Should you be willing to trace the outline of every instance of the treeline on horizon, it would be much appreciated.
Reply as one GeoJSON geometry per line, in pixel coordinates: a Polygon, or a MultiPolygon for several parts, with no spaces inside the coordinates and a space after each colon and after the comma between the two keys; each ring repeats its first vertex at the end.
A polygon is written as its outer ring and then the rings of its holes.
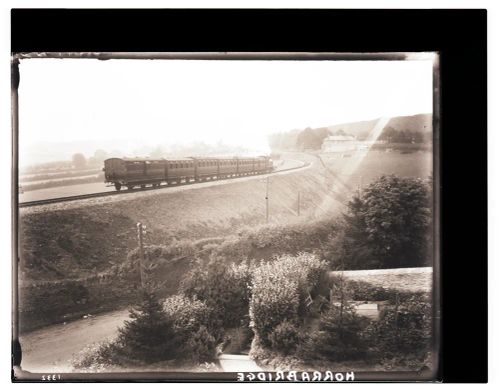
{"type": "MultiPolygon", "coordinates": [[[[268,139],[269,144],[272,150],[287,150],[292,151],[309,149],[314,150],[320,150],[325,139],[329,136],[335,135],[352,136],[358,141],[362,141],[366,140],[371,130],[375,125],[377,121],[367,121],[327,127],[314,128],[308,127],[302,130],[298,129],[291,130],[287,132],[280,132],[271,134],[268,139]]],[[[378,138],[378,140],[389,144],[419,144],[430,143],[432,140],[432,116],[429,114],[421,114],[409,117],[397,117],[390,120],[378,138]]]]}
{"type": "Polygon", "coordinates": [[[186,145],[167,145],[145,146],[138,148],[131,153],[127,153],[117,149],[109,151],[102,149],[96,149],[93,154],[87,155],[83,153],[77,152],[72,155],[71,159],[54,161],[35,164],[21,168],[20,173],[23,175],[46,173],[61,171],[93,169],[101,169],[105,159],[113,157],[136,156],[154,158],[181,157],[187,156],[210,155],[224,155],[233,154],[235,155],[248,153],[247,148],[228,145],[226,145],[221,142],[214,144],[209,144],[202,142],[196,142],[186,145]]]}

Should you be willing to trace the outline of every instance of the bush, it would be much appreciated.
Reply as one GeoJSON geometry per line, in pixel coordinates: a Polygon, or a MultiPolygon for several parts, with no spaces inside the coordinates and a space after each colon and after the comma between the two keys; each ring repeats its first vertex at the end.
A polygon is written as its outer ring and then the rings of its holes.
{"type": "Polygon", "coordinates": [[[330,360],[337,361],[360,358],[364,356],[367,350],[363,337],[363,332],[369,321],[365,318],[361,317],[357,315],[353,306],[349,304],[332,305],[320,318],[320,326],[319,331],[312,335],[312,343],[316,351],[330,360]]]}
{"type": "Polygon", "coordinates": [[[355,301],[387,301],[391,304],[395,304],[397,299],[403,302],[414,297],[431,302],[431,298],[428,292],[401,291],[395,288],[389,288],[363,281],[350,279],[337,275],[330,275],[328,278],[328,283],[332,286],[334,294],[339,295],[339,286],[342,284],[344,295],[347,299],[355,301]]]}
{"type": "Polygon", "coordinates": [[[419,295],[407,296],[400,297],[397,304],[385,308],[382,312],[379,320],[372,325],[367,335],[381,357],[388,358],[399,356],[416,354],[423,355],[430,350],[432,337],[432,314],[430,297],[424,294],[419,295]]]}
{"type": "Polygon", "coordinates": [[[300,341],[299,335],[299,331],[296,325],[288,321],[284,321],[277,325],[275,329],[269,334],[269,339],[272,349],[286,354],[288,354],[295,351],[300,341]]]}
{"type": "Polygon", "coordinates": [[[391,268],[398,267],[426,266],[430,264],[431,255],[432,213],[432,190],[428,182],[420,179],[410,178],[403,178],[393,175],[380,177],[364,189],[361,194],[355,195],[348,204],[348,211],[344,216],[344,225],[335,247],[330,249],[330,255],[336,264],[345,269],[391,268]]]}
{"type": "Polygon", "coordinates": [[[212,360],[215,354],[216,340],[213,334],[219,331],[213,327],[211,311],[206,304],[195,298],[187,297],[181,294],[170,297],[164,301],[163,308],[167,316],[172,320],[174,330],[178,336],[180,348],[184,357],[191,360],[199,361],[212,360]]]}
{"type": "Polygon", "coordinates": [[[215,352],[217,344],[216,340],[205,326],[200,326],[196,331],[192,332],[182,348],[185,354],[185,357],[195,361],[201,362],[209,360],[213,360],[215,356],[215,352]]]}
{"type": "Polygon", "coordinates": [[[173,327],[179,339],[179,344],[184,358],[196,361],[203,361],[213,359],[215,354],[216,340],[213,333],[218,331],[211,322],[212,316],[210,310],[206,304],[197,299],[180,294],[167,298],[163,304],[163,309],[168,317],[172,319],[173,323],[173,327]]]}
{"type": "Polygon", "coordinates": [[[226,328],[239,326],[241,319],[247,315],[249,302],[249,291],[248,287],[251,279],[251,265],[245,263],[228,265],[224,259],[219,257],[213,257],[207,262],[199,261],[192,268],[183,280],[181,284],[181,290],[184,295],[191,297],[195,297],[199,300],[203,301],[209,309],[211,313],[214,328],[226,328]]]}
{"type": "Polygon", "coordinates": [[[132,309],[130,313],[132,320],[126,321],[124,327],[119,330],[116,347],[120,349],[124,357],[149,363],[159,361],[175,358],[178,352],[179,338],[175,331],[173,320],[168,317],[163,310],[154,293],[145,289],[142,293],[143,297],[141,303],[136,309],[132,309]]]}
{"type": "Polygon", "coordinates": [[[108,341],[93,344],[86,347],[72,359],[72,366],[80,372],[99,372],[107,370],[110,367],[125,363],[126,357],[122,355],[122,352],[116,343],[108,341]]]}
{"type": "Polygon", "coordinates": [[[304,316],[306,312],[305,298],[317,285],[326,268],[326,264],[313,255],[307,254],[301,254],[295,257],[283,256],[270,263],[263,263],[254,271],[251,286],[251,293],[250,312],[251,326],[255,334],[259,336],[263,345],[267,347],[271,346],[269,336],[281,322],[286,321],[293,323],[299,323],[300,318],[304,316]]]}
{"type": "Polygon", "coordinates": [[[118,336],[115,340],[93,345],[83,350],[73,363],[75,368],[93,371],[101,371],[110,366],[123,366],[157,362],[176,358],[180,353],[179,343],[180,339],[177,335],[172,321],[164,312],[154,293],[146,289],[142,289],[142,302],[135,308],[130,311],[131,320],[125,322],[124,326],[118,330],[118,336]]]}
{"type": "Polygon", "coordinates": [[[185,333],[188,335],[196,331],[203,326],[210,327],[210,323],[209,319],[210,315],[210,311],[206,304],[198,299],[179,294],[166,298],[163,304],[163,309],[168,317],[172,319],[174,328],[179,333],[185,333]]]}
{"type": "Polygon", "coordinates": [[[296,370],[300,370],[302,366],[302,361],[293,355],[284,355],[281,353],[270,349],[263,346],[260,339],[257,334],[253,339],[251,344],[251,348],[249,356],[254,360],[263,368],[270,371],[275,370],[287,371],[296,370]]]}

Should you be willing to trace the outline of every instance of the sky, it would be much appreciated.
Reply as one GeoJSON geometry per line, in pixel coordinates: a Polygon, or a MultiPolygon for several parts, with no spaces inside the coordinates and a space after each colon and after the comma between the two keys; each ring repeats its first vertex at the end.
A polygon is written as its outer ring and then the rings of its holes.
{"type": "Polygon", "coordinates": [[[154,60],[37,59],[24,59],[20,65],[21,80],[19,89],[20,147],[20,166],[42,159],[60,159],[61,155],[80,145],[84,154],[100,148],[109,149],[113,147],[128,152],[137,147],[158,145],[185,144],[197,142],[239,145],[261,152],[268,152],[267,137],[270,133],[386,117],[432,112],[432,60],[382,61],[234,61],[154,60]]]}

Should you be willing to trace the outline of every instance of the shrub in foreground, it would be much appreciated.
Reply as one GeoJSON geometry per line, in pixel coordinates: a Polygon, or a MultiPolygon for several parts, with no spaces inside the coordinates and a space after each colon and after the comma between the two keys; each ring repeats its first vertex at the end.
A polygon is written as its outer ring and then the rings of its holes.
{"type": "Polygon", "coordinates": [[[164,301],[163,308],[166,314],[173,322],[173,328],[177,336],[179,344],[183,357],[189,360],[198,361],[203,361],[212,359],[215,355],[216,339],[213,334],[219,330],[214,328],[213,317],[209,309],[206,304],[198,299],[179,294],[168,298],[164,301]]]}
{"type": "Polygon", "coordinates": [[[118,335],[116,339],[87,347],[80,355],[73,364],[75,368],[92,371],[100,371],[110,366],[119,366],[138,365],[173,359],[179,356],[180,338],[175,330],[173,321],[164,312],[154,293],[143,288],[141,301],[138,306],[130,311],[131,320],[126,321],[123,327],[118,330],[118,335]]]}
{"type": "Polygon", "coordinates": [[[272,349],[278,351],[282,353],[287,354],[294,352],[300,342],[299,330],[296,325],[288,321],[284,321],[277,325],[275,329],[269,334],[269,339],[272,349]]]}
{"type": "Polygon", "coordinates": [[[380,319],[372,324],[367,335],[371,339],[370,341],[375,347],[380,357],[389,358],[397,356],[412,355],[423,355],[431,349],[432,333],[432,314],[430,298],[426,295],[413,295],[415,296],[399,298],[397,303],[387,307],[381,313],[380,319]]]}
{"type": "Polygon", "coordinates": [[[208,329],[204,326],[200,326],[199,328],[190,334],[188,339],[184,341],[183,347],[183,351],[185,359],[201,362],[212,360],[215,356],[215,352],[217,344],[217,342],[215,338],[208,329]]]}
{"type": "Polygon", "coordinates": [[[333,305],[325,312],[321,315],[319,331],[313,333],[308,341],[309,345],[309,358],[315,351],[317,355],[333,361],[337,361],[350,360],[364,357],[367,351],[366,344],[363,337],[363,333],[369,321],[365,318],[357,315],[353,306],[345,303],[343,304],[333,305]]]}
{"type": "Polygon", "coordinates": [[[125,322],[124,327],[119,330],[118,338],[116,342],[118,347],[122,352],[124,356],[139,360],[146,362],[152,362],[171,359],[175,358],[178,352],[179,338],[174,328],[174,323],[172,319],[167,316],[154,293],[150,291],[144,290],[142,300],[137,309],[131,310],[130,314],[131,320],[125,322]]]}
{"type": "Polygon", "coordinates": [[[281,322],[286,321],[292,324],[298,324],[306,313],[306,307],[305,300],[308,295],[317,285],[326,268],[326,264],[313,255],[309,254],[300,254],[294,257],[286,256],[278,258],[274,262],[263,263],[254,270],[251,287],[250,314],[251,326],[255,334],[258,335],[263,345],[269,347],[271,346],[270,335],[281,322]]]}
{"type": "Polygon", "coordinates": [[[249,295],[248,287],[251,277],[251,265],[245,263],[228,265],[225,259],[217,257],[212,257],[209,262],[198,261],[182,281],[181,286],[181,290],[184,295],[191,297],[195,297],[206,304],[210,311],[214,322],[214,328],[219,329],[239,326],[241,320],[248,313],[249,295]]]}

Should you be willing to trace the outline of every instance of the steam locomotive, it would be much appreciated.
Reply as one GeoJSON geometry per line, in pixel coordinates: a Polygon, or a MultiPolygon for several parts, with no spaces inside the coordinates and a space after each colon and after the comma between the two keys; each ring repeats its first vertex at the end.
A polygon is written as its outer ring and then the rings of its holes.
{"type": "Polygon", "coordinates": [[[149,185],[157,188],[163,183],[167,184],[196,182],[233,177],[269,173],[273,168],[273,162],[269,156],[253,157],[213,158],[197,158],[193,157],[177,159],[118,158],[110,158],[104,161],[105,183],[112,183],[118,191],[124,186],[130,189],[137,187],[144,188],[149,185]]]}

